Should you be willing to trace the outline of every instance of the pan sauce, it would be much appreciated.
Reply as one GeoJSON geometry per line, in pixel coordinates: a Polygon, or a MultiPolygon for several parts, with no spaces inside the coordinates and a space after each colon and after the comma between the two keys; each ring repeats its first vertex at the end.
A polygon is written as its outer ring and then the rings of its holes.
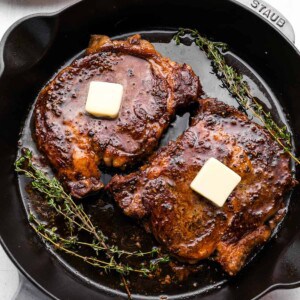
{"type": "MultiPolygon", "coordinates": [[[[204,260],[192,268],[178,262],[172,264],[173,269],[169,266],[163,266],[161,273],[155,278],[146,278],[133,275],[128,276],[132,293],[147,295],[158,295],[163,294],[174,295],[192,292],[193,290],[206,291],[224,284],[229,279],[217,264],[204,260]],[[189,273],[188,278],[180,281],[189,273]]],[[[112,242],[116,243],[120,249],[135,250],[145,250],[157,245],[152,236],[146,233],[140,226],[130,219],[124,216],[109,195],[101,191],[98,195],[87,198],[82,201],[88,214],[90,214],[95,225],[102,229],[112,242]]],[[[160,31],[146,33],[142,33],[142,37],[153,43],[159,52],[175,61],[189,64],[200,78],[204,91],[208,97],[216,97],[224,102],[237,107],[237,103],[222,86],[221,81],[213,74],[210,62],[202,52],[194,45],[183,45],[177,46],[171,41],[172,33],[160,31]]],[[[273,114],[274,118],[286,123],[286,116],[275,97],[267,86],[259,76],[239,58],[231,53],[226,55],[229,62],[237,68],[244,74],[255,96],[259,98],[273,114]]],[[[108,275],[73,258],[57,252],[52,252],[69,270],[97,287],[104,286],[119,291],[123,291],[118,275],[112,273],[108,275]]],[[[63,225],[60,219],[54,219],[50,213],[44,201],[28,189],[28,181],[21,177],[21,191],[25,207],[35,211],[41,219],[51,222],[59,228],[63,225]]],[[[21,146],[31,148],[36,155],[37,161],[41,163],[47,171],[51,172],[37,151],[32,136],[32,110],[25,123],[21,139],[21,146]]],[[[169,140],[173,140],[188,127],[189,113],[177,116],[161,142],[164,146],[169,140]]],[[[111,170],[103,170],[102,179],[104,183],[108,182],[113,174],[111,170]]],[[[131,33],[125,36],[118,36],[117,39],[127,38],[131,33]]],[[[140,261],[130,261],[137,264],[142,263],[140,261]]]]}

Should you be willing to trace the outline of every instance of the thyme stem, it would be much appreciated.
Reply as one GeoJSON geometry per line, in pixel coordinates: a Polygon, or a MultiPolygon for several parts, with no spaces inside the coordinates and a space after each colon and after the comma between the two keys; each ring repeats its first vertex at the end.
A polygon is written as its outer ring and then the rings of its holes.
{"type": "Polygon", "coordinates": [[[169,256],[155,258],[155,263],[150,261],[149,268],[143,265],[139,268],[134,268],[117,261],[115,255],[119,258],[124,255],[127,257],[133,256],[140,257],[159,255],[159,248],[154,248],[148,252],[136,251],[132,252],[123,250],[119,250],[117,246],[107,244],[107,238],[102,231],[96,228],[89,217],[86,213],[81,205],[77,205],[73,200],[70,195],[65,192],[62,186],[56,178],[50,178],[43,172],[34,166],[32,162],[32,154],[30,150],[23,148],[22,153],[23,155],[19,157],[15,163],[15,169],[17,173],[24,174],[27,178],[31,179],[31,186],[43,196],[48,202],[49,207],[53,209],[56,215],[61,215],[70,227],[72,233],[74,229],[78,231],[83,230],[89,234],[96,242],[91,243],[78,240],[73,236],[69,238],[65,238],[57,234],[54,229],[50,230],[47,226],[38,221],[31,212],[29,218],[30,225],[38,235],[57,249],[78,258],[91,265],[105,270],[106,271],[114,270],[119,273],[129,299],[131,299],[131,294],[126,280],[124,276],[130,273],[139,273],[147,276],[157,268],[158,263],[165,263],[169,261],[169,256]],[[99,250],[105,253],[107,260],[100,260],[96,257],[90,256],[84,256],[75,251],[69,249],[69,247],[78,245],[85,246],[94,249],[97,256],[99,250]]]}
{"type": "Polygon", "coordinates": [[[197,30],[180,28],[173,38],[178,46],[184,36],[189,35],[198,47],[205,52],[207,57],[212,60],[213,67],[217,75],[222,81],[224,85],[230,93],[236,100],[245,113],[248,111],[260,121],[273,138],[280,146],[297,164],[300,164],[299,159],[293,154],[292,149],[291,133],[288,130],[287,126],[280,127],[272,118],[270,112],[266,112],[253,95],[251,94],[250,89],[246,81],[244,80],[242,75],[238,73],[235,69],[227,64],[224,56],[221,51],[227,51],[228,47],[225,43],[215,42],[209,40],[201,35],[197,30]]]}

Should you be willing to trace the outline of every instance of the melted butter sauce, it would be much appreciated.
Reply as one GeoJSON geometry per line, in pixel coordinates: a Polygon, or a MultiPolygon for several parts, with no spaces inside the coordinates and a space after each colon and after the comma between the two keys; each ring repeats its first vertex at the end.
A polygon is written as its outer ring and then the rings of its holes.
{"type": "MultiPolygon", "coordinates": [[[[131,292],[135,294],[144,295],[138,297],[149,299],[156,295],[168,295],[174,298],[186,296],[192,293],[202,293],[225,284],[229,279],[218,265],[209,261],[203,261],[195,266],[188,278],[182,281],[178,280],[188,269],[184,264],[176,262],[177,277],[173,270],[167,265],[163,267],[160,275],[152,279],[134,275],[129,276],[131,292]],[[167,283],[165,279],[168,274],[172,277],[171,283],[167,283]]],[[[156,241],[139,224],[123,215],[110,196],[103,192],[85,199],[82,202],[87,212],[96,226],[100,228],[113,244],[118,245],[120,249],[131,250],[148,250],[157,245],[156,241]]],[[[239,105],[222,86],[222,82],[216,77],[212,70],[211,63],[206,57],[194,44],[181,45],[177,46],[171,39],[174,32],[158,31],[141,32],[143,38],[147,39],[154,44],[156,48],[162,55],[170,57],[174,61],[189,64],[200,78],[206,96],[216,98],[236,107],[239,105]]],[[[55,257],[71,272],[85,281],[97,288],[109,290],[115,293],[124,295],[119,276],[113,273],[106,274],[74,258],[50,249],[55,257]]],[[[242,73],[249,84],[252,92],[271,112],[277,122],[287,124],[287,119],[278,101],[267,85],[253,69],[233,53],[227,52],[226,59],[242,73]]],[[[28,181],[22,176],[20,180],[20,189],[26,211],[32,210],[41,218],[60,228],[60,232],[64,231],[62,219],[54,218],[50,212],[45,201],[28,188],[28,181]]],[[[33,152],[37,163],[47,172],[51,175],[51,169],[44,162],[43,158],[36,148],[32,135],[33,131],[32,118],[32,108],[25,123],[21,138],[21,146],[30,148],[33,152]]],[[[177,116],[162,139],[160,146],[166,145],[169,140],[175,140],[189,125],[190,112],[186,112],[177,116]]],[[[106,185],[115,171],[103,170],[102,179],[106,185]]],[[[133,33],[115,37],[115,39],[122,39],[133,33]]],[[[140,264],[141,260],[136,261],[131,260],[132,264],[140,264]]],[[[75,58],[72,58],[65,66],[69,64],[75,58]]],[[[83,56],[81,52],[77,57],[83,56]]],[[[83,251],[87,256],[89,252],[83,251]]]]}

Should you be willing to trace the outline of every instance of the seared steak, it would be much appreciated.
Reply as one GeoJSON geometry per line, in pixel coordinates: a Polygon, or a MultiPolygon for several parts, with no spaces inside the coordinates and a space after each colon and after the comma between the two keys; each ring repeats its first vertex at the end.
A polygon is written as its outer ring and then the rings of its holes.
{"type": "Polygon", "coordinates": [[[291,174],[289,157],[262,127],[252,122],[242,113],[232,107],[212,99],[200,100],[201,108],[192,120],[191,125],[176,141],[172,141],[151,158],[149,163],[136,172],[125,176],[115,175],[108,187],[115,199],[126,215],[143,220],[146,229],[150,230],[158,241],[168,250],[180,259],[192,263],[209,257],[218,261],[229,274],[233,275],[237,273],[245,263],[247,257],[254,247],[267,241],[270,236],[272,230],[285,213],[284,194],[294,186],[295,182],[291,174]],[[241,176],[243,180],[232,193],[222,208],[218,208],[190,188],[190,184],[203,165],[211,157],[218,159],[241,176]]]}
{"type": "Polygon", "coordinates": [[[108,166],[124,168],[151,154],[157,145],[162,134],[169,124],[177,109],[186,107],[191,102],[197,99],[201,91],[199,80],[190,67],[185,64],[180,65],[160,55],[150,43],[141,39],[139,35],[135,35],[124,41],[111,41],[107,36],[92,36],[88,49],[84,57],[76,60],[69,66],[64,69],[43,89],[39,95],[35,109],[35,131],[38,148],[46,155],[58,176],[73,196],[80,198],[91,192],[99,190],[103,185],[100,180],[99,164],[103,163],[108,166]],[[123,84],[124,92],[121,108],[117,119],[111,120],[93,117],[85,112],[85,104],[90,81],[102,81],[123,84]]]}

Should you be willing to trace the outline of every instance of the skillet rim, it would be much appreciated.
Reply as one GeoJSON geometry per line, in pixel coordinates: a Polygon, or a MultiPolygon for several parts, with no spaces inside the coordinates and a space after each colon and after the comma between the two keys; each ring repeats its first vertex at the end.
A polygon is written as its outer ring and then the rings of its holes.
{"type": "MultiPolygon", "coordinates": [[[[69,10],[73,9],[74,7],[83,3],[88,2],[88,0],[76,0],[78,1],[66,7],[54,12],[48,13],[37,13],[26,16],[13,23],[8,29],[3,36],[0,42],[0,80],[1,80],[5,71],[5,65],[3,56],[6,43],[8,38],[15,28],[24,22],[30,20],[37,18],[58,18],[62,14],[69,10]]],[[[21,263],[16,259],[7,246],[1,235],[0,236],[0,243],[9,258],[26,279],[27,279],[36,287],[52,299],[59,299],[45,288],[28,273],[23,267],[21,263]]],[[[270,27],[278,33],[288,44],[294,50],[296,54],[300,57],[300,51],[290,39],[282,32],[278,28],[274,26],[270,23],[262,16],[250,8],[236,0],[227,0],[225,1],[230,2],[239,7],[258,17],[266,23],[270,27]]],[[[277,289],[290,289],[295,288],[300,286],[300,280],[292,283],[276,283],[271,285],[259,294],[251,300],[259,299],[268,293],[277,289]]],[[[115,291],[115,295],[125,295],[125,293],[115,291]]],[[[108,288],[109,291],[113,289],[108,288]]],[[[20,191],[18,191],[18,192],[20,196],[20,191]]],[[[106,291],[102,291],[105,293],[106,291]]],[[[179,296],[175,296],[176,298],[179,296]]]]}

